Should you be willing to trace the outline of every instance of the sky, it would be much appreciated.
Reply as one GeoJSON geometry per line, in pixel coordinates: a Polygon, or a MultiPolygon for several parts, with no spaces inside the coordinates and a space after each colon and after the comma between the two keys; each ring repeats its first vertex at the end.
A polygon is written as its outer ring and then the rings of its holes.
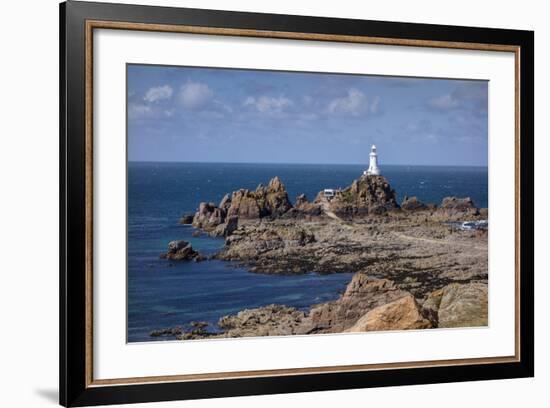
{"type": "Polygon", "coordinates": [[[367,164],[371,145],[377,145],[379,164],[487,166],[488,155],[488,82],[480,81],[272,71],[144,65],[127,65],[128,157],[130,161],[290,163],[367,164]]]}

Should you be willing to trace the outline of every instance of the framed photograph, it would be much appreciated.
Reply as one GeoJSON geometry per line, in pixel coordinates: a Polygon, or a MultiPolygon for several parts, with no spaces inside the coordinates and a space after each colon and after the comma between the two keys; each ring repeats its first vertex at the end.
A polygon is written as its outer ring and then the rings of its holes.
{"type": "Polygon", "coordinates": [[[67,1],[60,6],[60,189],[61,193],[60,312],[60,404],[78,406],[523,377],[534,376],[533,280],[534,32],[525,31],[67,1]]]}

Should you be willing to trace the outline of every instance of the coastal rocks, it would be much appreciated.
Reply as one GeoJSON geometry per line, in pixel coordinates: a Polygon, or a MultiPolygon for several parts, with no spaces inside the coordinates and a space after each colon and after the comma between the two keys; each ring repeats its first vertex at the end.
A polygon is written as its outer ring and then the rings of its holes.
{"type": "Polygon", "coordinates": [[[227,237],[233,233],[238,227],[238,216],[229,216],[225,221],[225,223],[219,224],[214,230],[210,231],[210,235],[214,237],[227,237]]]}
{"type": "Polygon", "coordinates": [[[180,218],[179,223],[184,225],[188,225],[192,224],[194,219],[194,215],[190,214],[185,214],[180,218]]]}
{"type": "Polygon", "coordinates": [[[261,222],[253,224],[244,224],[236,229],[231,235],[226,238],[224,249],[215,255],[217,259],[239,261],[247,265],[252,272],[287,274],[305,273],[311,271],[314,266],[306,257],[308,250],[316,241],[315,235],[306,229],[298,227],[294,222],[280,220],[275,228],[273,224],[261,222]]]}
{"type": "Polygon", "coordinates": [[[265,208],[260,208],[255,192],[244,189],[242,189],[232,193],[231,200],[231,205],[228,210],[228,214],[232,216],[237,216],[243,219],[257,219],[263,216],[266,216],[265,208]]]}
{"type": "Polygon", "coordinates": [[[224,223],[226,214],[222,208],[218,207],[213,203],[201,202],[199,208],[194,217],[192,224],[194,227],[203,229],[207,231],[210,231],[216,228],[220,224],[224,223]]]}
{"type": "MultiPolygon", "coordinates": [[[[284,185],[278,177],[274,177],[269,183],[267,187],[260,184],[255,191],[244,189],[234,191],[231,195],[227,194],[223,197],[218,206],[210,202],[201,202],[197,211],[192,220],[192,225],[207,232],[214,236],[227,236],[237,229],[238,219],[247,220],[258,220],[265,217],[277,218],[291,210],[292,206],[290,202],[284,185]]],[[[187,224],[189,220],[186,216],[185,220],[187,224]]]]}
{"type": "Polygon", "coordinates": [[[285,187],[279,177],[276,177],[269,181],[268,187],[264,189],[266,207],[268,211],[271,216],[279,216],[283,214],[292,208],[292,206],[288,198],[288,195],[285,187]]]}
{"type": "Polygon", "coordinates": [[[342,190],[336,190],[334,196],[330,198],[325,197],[323,192],[318,193],[315,203],[322,203],[326,209],[341,217],[349,218],[358,215],[380,215],[392,210],[400,208],[396,201],[395,192],[387,181],[383,176],[363,175],[348,187],[342,190]]]}
{"type": "Polygon", "coordinates": [[[310,203],[305,194],[300,194],[296,199],[295,205],[294,207],[296,211],[299,215],[318,216],[322,214],[322,208],[320,204],[316,203],[310,203]]]}
{"type": "Polygon", "coordinates": [[[186,261],[191,260],[200,261],[204,260],[204,257],[194,250],[189,242],[183,240],[179,240],[175,241],[171,241],[168,245],[168,252],[159,256],[164,259],[181,261],[184,260],[186,261]]]}
{"type": "Polygon", "coordinates": [[[429,207],[425,204],[418,200],[416,196],[411,197],[405,196],[402,203],[401,204],[401,209],[405,211],[416,211],[427,210],[429,207]]]}
{"type": "Polygon", "coordinates": [[[312,331],[319,333],[333,333],[342,332],[351,328],[356,324],[359,319],[363,317],[370,311],[380,306],[388,304],[402,298],[411,295],[407,292],[399,289],[392,281],[385,279],[374,279],[362,273],[356,273],[347,287],[345,292],[338,300],[320,305],[313,308],[310,313],[310,317],[313,325],[312,331]]]}
{"type": "Polygon", "coordinates": [[[345,331],[350,332],[358,332],[372,331],[395,330],[424,329],[433,327],[431,322],[422,315],[420,308],[412,295],[407,295],[399,299],[384,305],[376,307],[368,312],[362,317],[350,328],[345,331]]]}
{"type": "Polygon", "coordinates": [[[463,327],[488,326],[488,285],[484,283],[472,282],[473,283],[463,284],[454,283],[444,287],[438,309],[438,327],[463,327]]]}
{"type": "Polygon", "coordinates": [[[281,305],[272,304],[264,307],[253,309],[247,309],[240,311],[237,315],[225,316],[219,319],[218,325],[224,332],[223,337],[273,336],[280,335],[304,334],[309,326],[309,322],[305,313],[294,308],[281,305]]]}
{"type": "Polygon", "coordinates": [[[449,221],[460,220],[480,216],[480,211],[475,206],[472,199],[469,197],[462,198],[452,197],[444,197],[440,206],[434,213],[434,218],[449,221]]]}
{"type": "Polygon", "coordinates": [[[238,228],[238,216],[229,216],[224,224],[219,225],[216,229],[213,235],[218,236],[228,237],[230,235],[238,228]]]}
{"type": "Polygon", "coordinates": [[[176,339],[181,340],[188,340],[201,339],[209,337],[216,336],[216,333],[212,333],[205,329],[209,326],[208,322],[204,322],[200,321],[198,322],[194,321],[190,323],[191,329],[187,331],[176,336],[176,339]]]}
{"type": "Polygon", "coordinates": [[[281,216],[292,208],[286,189],[279,177],[274,177],[269,183],[267,187],[260,184],[255,191],[243,189],[233,192],[231,198],[231,204],[227,212],[229,216],[235,215],[243,219],[257,219],[269,216],[274,217],[281,216]]]}
{"type": "Polygon", "coordinates": [[[165,336],[169,337],[173,336],[174,337],[181,334],[182,332],[182,328],[180,327],[175,327],[173,328],[167,328],[155,330],[152,331],[148,334],[152,337],[158,337],[165,336]]]}

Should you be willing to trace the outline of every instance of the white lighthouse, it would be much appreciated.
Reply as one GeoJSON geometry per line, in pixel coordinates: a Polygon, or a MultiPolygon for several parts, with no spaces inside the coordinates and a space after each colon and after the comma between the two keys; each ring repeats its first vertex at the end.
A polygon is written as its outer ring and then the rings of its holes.
{"type": "Polygon", "coordinates": [[[380,175],[380,170],[377,163],[377,159],[376,146],[372,144],[370,155],[369,154],[370,159],[369,166],[368,170],[364,171],[363,174],[366,175],[380,175]]]}

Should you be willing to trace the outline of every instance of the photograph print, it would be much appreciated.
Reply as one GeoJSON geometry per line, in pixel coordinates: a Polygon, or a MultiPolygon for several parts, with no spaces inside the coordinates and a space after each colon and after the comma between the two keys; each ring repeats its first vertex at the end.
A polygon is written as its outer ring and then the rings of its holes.
{"type": "Polygon", "coordinates": [[[350,74],[127,64],[127,342],[182,341],[267,336],[323,335],[367,332],[482,327],[488,324],[488,82],[479,80],[398,77],[350,74]]]}

